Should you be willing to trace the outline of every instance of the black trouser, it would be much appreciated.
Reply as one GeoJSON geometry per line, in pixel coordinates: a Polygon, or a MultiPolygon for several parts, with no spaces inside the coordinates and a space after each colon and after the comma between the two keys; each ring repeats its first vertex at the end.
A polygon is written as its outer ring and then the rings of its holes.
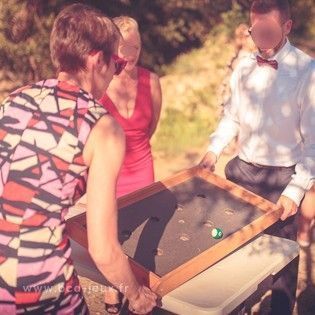
{"type": "MultiPolygon", "coordinates": [[[[272,202],[276,203],[284,189],[290,181],[295,171],[295,167],[270,167],[254,165],[243,161],[237,157],[227,163],[225,170],[226,178],[272,202]]],[[[274,282],[272,289],[272,297],[271,302],[272,314],[283,315],[292,314],[296,299],[296,295],[298,268],[298,258],[288,265],[274,282]]],[[[297,236],[297,215],[290,217],[284,221],[278,221],[265,231],[266,234],[277,236],[292,240],[296,240],[297,236]]]]}

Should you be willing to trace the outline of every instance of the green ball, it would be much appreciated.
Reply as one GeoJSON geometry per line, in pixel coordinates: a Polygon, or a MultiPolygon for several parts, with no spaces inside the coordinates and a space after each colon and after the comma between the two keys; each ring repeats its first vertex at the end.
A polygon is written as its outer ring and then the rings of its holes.
{"type": "Polygon", "coordinates": [[[214,239],[219,239],[223,237],[223,231],[219,228],[214,228],[213,230],[212,228],[211,234],[214,239]]]}

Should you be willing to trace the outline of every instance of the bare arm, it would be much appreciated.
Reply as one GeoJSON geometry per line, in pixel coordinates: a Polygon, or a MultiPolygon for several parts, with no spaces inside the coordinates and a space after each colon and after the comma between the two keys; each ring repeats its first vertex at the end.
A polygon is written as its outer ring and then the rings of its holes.
{"type": "Polygon", "coordinates": [[[152,137],[155,131],[160,118],[161,109],[162,103],[162,94],[160,82],[159,78],[156,74],[152,73],[151,74],[150,78],[151,88],[151,95],[153,104],[153,114],[152,121],[151,123],[149,132],[150,138],[152,137]]]}
{"type": "MultiPolygon", "coordinates": [[[[123,132],[114,120],[108,114],[96,124],[90,135],[84,150],[84,158],[86,163],[89,167],[89,173],[87,187],[87,220],[88,242],[89,251],[98,268],[106,278],[110,282],[124,294],[130,302],[138,300],[141,293],[142,288],[137,282],[131,269],[127,258],[123,252],[118,240],[117,215],[117,207],[115,194],[117,177],[124,157],[125,144],[123,132]]],[[[155,295],[153,294],[147,294],[146,301],[141,304],[145,311],[150,311],[155,305],[155,295]]]]}

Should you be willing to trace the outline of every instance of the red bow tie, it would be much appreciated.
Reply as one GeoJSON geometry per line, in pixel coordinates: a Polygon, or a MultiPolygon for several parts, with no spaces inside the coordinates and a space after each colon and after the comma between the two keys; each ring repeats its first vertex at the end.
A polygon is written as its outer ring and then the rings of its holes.
{"type": "Polygon", "coordinates": [[[268,65],[275,69],[276,71],[278,68],[278,62],[275,60],[268,60],[261,57],[257,55],[256,58],[257,62],[259,66],[268,65]]]}

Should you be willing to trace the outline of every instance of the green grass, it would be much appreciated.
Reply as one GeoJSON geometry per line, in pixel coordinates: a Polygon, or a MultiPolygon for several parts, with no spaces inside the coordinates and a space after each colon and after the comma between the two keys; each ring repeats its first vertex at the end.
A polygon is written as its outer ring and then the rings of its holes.
{"type": "Polygon", "coordinates": [[[196,148],[205,144],[210,134],[214,129],[217,123],[220,104],[220,100],[218,96],[218,90],[226,74],[225,69],[234,53],[232,45],[224,35],[210,35],[203,47],[182,55],[177,58],[173,64],[163,68],[163,72],[167,74],[172,81],[162,88],[167,90],[166,97],[163,96],[163,101],[164,111],[156,134],[153,141],[153,150],[165,156],[169,157],[181,155],[193,148],[196,148]],[[181,93],[176,92],[175,85],[184,84],[181,93]]]}
{"type": "Polygon", "coordinates": [[[160,123],[161,125],[154,141],[153,148],[155,151],[163,153],[164,156],[169,157],[178,155],[190,149],[203,145],[208,137],[210,132],[213,128],[211,122],[208,118],[202,117],[199,115],[195,115],[191,118],[179,111],[175,109],[167,109],[166,116],[160,123]]]}

